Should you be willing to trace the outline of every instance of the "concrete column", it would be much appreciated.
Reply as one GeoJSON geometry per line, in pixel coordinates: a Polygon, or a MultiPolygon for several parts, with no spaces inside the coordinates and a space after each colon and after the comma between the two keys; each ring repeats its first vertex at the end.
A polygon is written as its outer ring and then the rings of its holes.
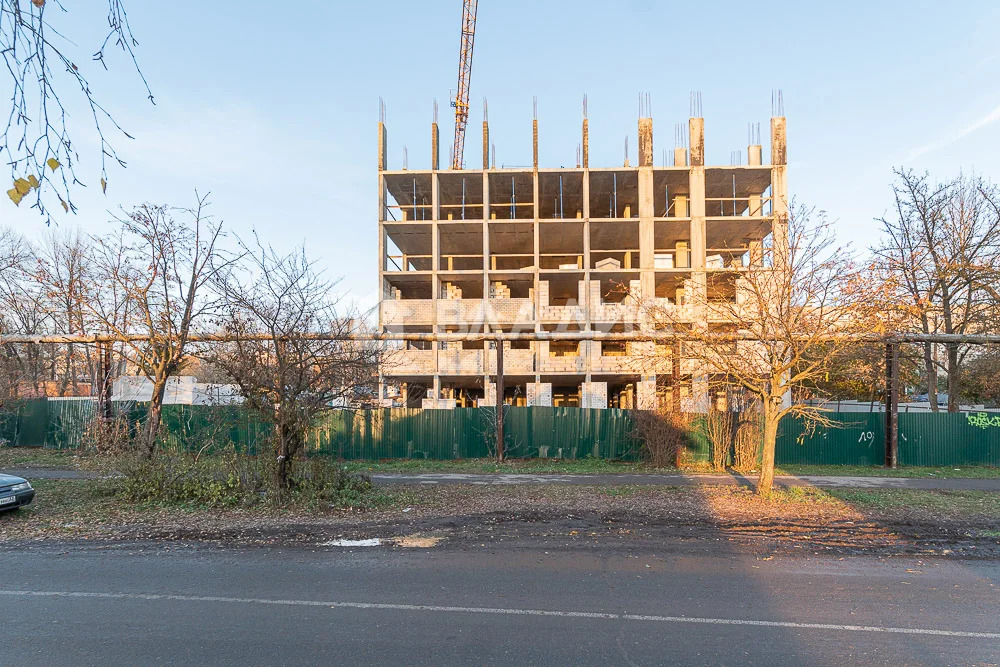
{"type": "Polygon", "coordinates": [[[758,144],[756,145],[750,145],[747,149],[748,165],[753,166],[758,166],[762,165],[762,146],[758,144]]]}
{"type": "MultiPolygon", "coordinates": [[[[387,196],[384,175],[386,160],[386,129],[384,123],[380,121],[378,125],[378,153],[377,157],[378,177],[378,210],[377,214],[378,226],[377,233],[378,237],[377,242],[379,262],[379,300],[384,300],[386,296],[385,270],[386,256],[386,249],[384,223],[386,216],[386,200],[387,196]]],[[[379,318],[379,325],[383,324],[381,320],[381,307],[380,305],[379,318]]]]}
{"type": "MultiPolygon", "coordinates": [[[[483,308],[484,330],[487,330],[487,320],[489,312],[489,280],[490,260],[489,220],[490,216],[489,185],[489,174],[485,168],[482,173],[483,211],[482,233],[483,237],[483,277],[483,308]]],[[[484,163],[488,158],[488,150],[484,155],[484,163]]],[[[483,146],[489,146],[485,142],[483,146]]],[[[488,131],[484,127],[484,132],[488,131]]]]}
{"type": "MultiPolygon", "coordinates": [[[[533,244],[535,310],[535,331],[540,331],[542,327],[540,322],[539,311],[542,304],[540,297],[541,286],[540,275],[540,238],[539,215],[539,178],[537,164],[532,173],[533,195],[533,206],[532,210],[533,224],[533,244]]],[[[536,364],[539,363],[536,356],[536,364]]]]}
{"type": "MultiPolygon", "coordinates": [[[[703,305],[707,299],[707,282],[705,273],[707,240],[706,217],[706,179],[704,163],[704,118],[690,118],[689,122],[690,156],[691,164],[689,171],[691,258],[692,277],[688,288],[693,293],[687,298],[697,308],[703,305]]],[[[695,312],[695,319],[701,319],[701,313],[695,312]]]]}
{"type": "Polygon", "coordinates": [[[687,166],[687,149],[683,148],[675,148],[673,156],[673,165],[676,167],[687,166]]]}
{"type": "Polygon", "coordinates": [[[588,119],[584,117],[582,124],[582,166],[585,170],[589,168],[589,128],[588,119]]]}
{"type": "Polygon", "coordinates": [[[589,168],[583,171],[582,195],[583,201],[583,247],[584,281],[587,286],[587,298],[582,305],[585,309],[586,330],[590,330],[592,322],[591,311],[592,306],[589,289],[592,265],[590,231],[591,233],[589,201],[590,174],[589,168]]]}
{"type": "Polygon", "coordinates": [[[651,298],[655,293],[655,240],[653,176],[653,170],[651,165],[638,167],[639,249],[639,260],[641,293],[640,298],[651,298]]]}
{"type": "MultiPolygon", "coordinates": [[[[440,229],[439,225],[440,215],[440,182],[438,172],[434,171],[431,175],[432,213],[431,227],[432,245],[432,277],[431,312],[432,332],[439,333],[438,324],[438,311],[437,304],[440,294],[440,229]]],[[[432,343],[434,368],[436,373],[439,368],[439,345],[436,341],[432,343]]]]}
{"type": "Polygon", "coordinates": [[[782,117],[773,117],[771,121],[771,154],[772,158],[771,179],[771,189],[773,220],[773,239],[775,251],[775,265],[781,265],[788,261],[788,228],[789,206],[787,180],[786,118],[782,117]]]}

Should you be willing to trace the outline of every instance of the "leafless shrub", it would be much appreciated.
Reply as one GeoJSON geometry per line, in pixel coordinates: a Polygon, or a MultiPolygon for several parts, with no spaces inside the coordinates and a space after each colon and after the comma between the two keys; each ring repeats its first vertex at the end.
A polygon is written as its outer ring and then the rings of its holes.
{"type": "Polygon", "coordinates": [[[764,428],[762,414],[759,409],[750,408],[740,413],[732,413],[737,415],[736,427],[733,436],[733,468],[741,472],[748,472],[757,468],[759,455],[764,433],[764,428]]]}
{"type": "Polygon", "coordinates": [[[677,466],[681,463],[684,451],[691,441],[692,427],[692,416],[686,413],[671,412],[666,410],[649,411],[645,410],[636,410],[631,412],[634,425],[633,436],[639,441],[641,458],[655,467],[677,466]]]}
{"type": "Polygon", "coordinates": [[[122,457],[135,455],[138,450],[138,445],[135,435],[134,423],[127,414],[121,413],[108,418],[97,415],[87,421],[82,435],[81,444],[84,450],[91,450],[109,461],[114,461],[122,457]]]}
{"type": "Polygon", "coordinates": [[[707,415],[704,422],[704,432],[711,446],[711,457],[712,467],[717,470],[721,470],[725,468],[729,458],[729,454],[734,444],[734,438],[737,428],[738,413],[726,410],[711,410],[707,415]]]}

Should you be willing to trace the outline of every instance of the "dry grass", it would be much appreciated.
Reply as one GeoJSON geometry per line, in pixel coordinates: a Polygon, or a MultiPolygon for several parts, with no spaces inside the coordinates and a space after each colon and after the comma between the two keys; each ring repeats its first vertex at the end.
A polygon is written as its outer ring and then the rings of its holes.
{"type": "Polygon", "coordinates": [[[820,549],[931,553],[935,549],[954,549],[954,540],[976,539],[973,554],[1000,553],[1000,540],[990,536],[1000,531],[1000,495],[983,492],[946,492],[887,489],[845,490],[789,489],[761,498],[745,487],[699,487],[526,485],[506,486],[443,485],[393,486],[379,491],[378,502],[363,510],[336,510],[328,507],[270,506],[223,508],[196,505],[128,504],[111,495],[99,480],[40,480],[36,504],[14,515],[0,515],[0,542],[27,539],[165,540],[190,539],[231,544],[318,543],[336,536],[448,535],[448,544],[495,539],[548,539],[578,535],[592,540],[614,535],[616,539],[682,540],[715,549],[720,540],[730,544],[784,545],[789,549],[820,549]]]}

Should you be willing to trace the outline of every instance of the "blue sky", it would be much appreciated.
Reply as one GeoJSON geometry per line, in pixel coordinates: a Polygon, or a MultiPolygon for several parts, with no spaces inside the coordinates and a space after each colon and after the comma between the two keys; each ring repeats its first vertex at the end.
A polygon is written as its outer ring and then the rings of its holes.
{"type": "MultiPolygon", "coordinates": [[[[1000,181],[1000,2],[962,2],[960,8],[929,2],[544,2],[480,0],[471,93],[473,133],[466,150],[467,164],[478,163],[482,97],[487,97],[498,163],[531,164],[531,96],[538,96],[541,163],[550,166],[574,164],[583,94],[588,93],[592,166],[619,164],[626,134],[634,157],[639,92],[651,93],[656,157],[673,145],[673,126],[688,117],[689,90],[702,91],[708,163],[728,164],[731,150],[745,149],[747,121],[760,121],[765,136],[773,88],[783,89],[788,126],[791,194],[801,202],[827,210],[837,222],[839,237],[863,249],[877,238],[876,218],[888,208],[892,166],[905,165],[944,179],[965,169],[1000,181]]],[[[91,187],[75,196],[79,214],[57,218],[58,224],[98,232],[107,228],[108,211],[146,201],[189,206],[196,190],[212,193],[213,213],[241,236],[253,231],[282,250],[301,243],[357,302],[371,303],[376,292],[376,129],[378,96],[386,102],[390,168],[400,168],[405,144],[411,168],[429,166],[432,99],[440,101],[443,162],[452,131],[449,93],[456,87],[461,1],[264,3],[135,2],[128,4],[141,65],[158,102],[152,107],[121,55],[110,58],[110,73],[90,66],[104,17],[98,2],[92,17],[80,6],[47,17],[76,43],[70,48],[86,66],[95,92],[135,139],[115,140],[128,169],[111,169],[107,195],[100,194],[97,155],[82,154],[80,175],[91,187]]],[[[46,231],[36,212],[18,210],[0,204],[0,220],[33,237],[46,231]]],[[[93,134],[78,113],[80,151],[93,150],[93,134]]]]}

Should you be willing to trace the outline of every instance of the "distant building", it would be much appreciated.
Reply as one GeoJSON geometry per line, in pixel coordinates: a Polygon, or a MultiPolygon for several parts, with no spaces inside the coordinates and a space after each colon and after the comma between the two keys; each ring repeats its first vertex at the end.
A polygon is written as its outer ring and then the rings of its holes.
{"type": "MultiPolygon", "coordinates": [[[[236,384],[199,383],[195,376],[177,376],[168,379],[164,395],[163,404],[206,405],[225,405],[242,403],[243,399],[236,384]]],[[[152,382],[144,376],[123,376],[114,380],[113,387],[112,401],[147,402],[152,398],[152,382]]]]}

